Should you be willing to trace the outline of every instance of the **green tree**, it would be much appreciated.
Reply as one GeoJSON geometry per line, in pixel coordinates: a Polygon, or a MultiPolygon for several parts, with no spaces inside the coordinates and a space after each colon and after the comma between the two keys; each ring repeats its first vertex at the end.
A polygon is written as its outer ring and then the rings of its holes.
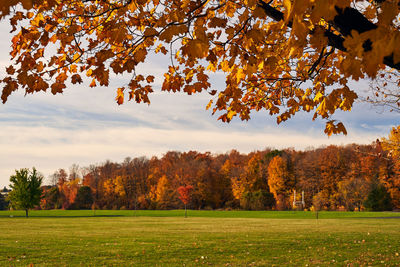
{"type": "Polygon", "coordinates": [[[91,188],[88,186],[83,186],[81,187],[80,187],[77,193],[77,194],[74,205],[76,209],[90,209],[93,203],[93,198],[91,188]]]}
{"type": "Polygon", "coordinates": [[[39,173],[38,173],[34,167],[31,172],[28,168],[24,168],[16,171],[15,175],[10,176],[10,187],[12,190],[9,194],[9,199],[13,208],[26,210],[25,211],[28,218],[28,210],[31,209],[40,204],[40,200],[42,195],[41,184],[42,184],[43,176],[39,173]]]}
{"type": "Polygon", "coordinates": [[[0,210],[4,210],[7,209],[8,205],[8,203],[3,195],[3,194],[0,193],[0,210]]]}
{"type": "Polygon", "coordinates": [[[364,204],[366,209],[368,210],[375,211],[383,211],[392,210],[391,198],[390,195],[384,185],[381,184],[377,182],[373,184],[372,189],[369,194],[367,199],[364,204]]]}

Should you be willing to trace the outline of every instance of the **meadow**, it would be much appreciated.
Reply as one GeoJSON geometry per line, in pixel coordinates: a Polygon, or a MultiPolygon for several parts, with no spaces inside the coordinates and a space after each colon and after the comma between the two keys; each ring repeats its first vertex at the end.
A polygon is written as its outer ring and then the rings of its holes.
{"type": "Polygon", "coordinates": [[[184,211],[180,210],[168,211],[106,211],[102,210],[92,211],[79,210],[75,211],[53,210],[49,211],[30,211],[30,218],[24,218],[24,211],[0,211],[0,266],[26,266],[30,264],[37,266],[195,266],[203,265],[220,266],[322,266],[330,265],[337,266],[398,266],[400,262],[400,214],[389,212],[320,212],[318,221],[313,212],[291,211],[282,212],[260,211],[198,211],[190,210],[188,219],[183,217],[184,211]]]}

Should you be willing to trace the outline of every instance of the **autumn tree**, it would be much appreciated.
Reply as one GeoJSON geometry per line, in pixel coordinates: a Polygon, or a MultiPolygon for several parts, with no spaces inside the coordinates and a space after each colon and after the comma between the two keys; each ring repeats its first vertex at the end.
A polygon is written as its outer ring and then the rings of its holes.
{"type": "Polygon", "coordinates": [[[68,207],[69,205],[67,197],[65,194],[65,191],[68,190],[67,187],[67,179],[68,175],[66,171],[64,169],[60,169],[53,174],[56,178],[57,176],[57,186],[59,194],[59,198],[58,200],[60,207],[64,209],[68,207]]]}
{"type": "MultiPolygon", "coordinates": [[[[217,0],[208,1],[186,0],[170,1],[148,0],[98,1],[15,0],[3,2],[0,8],[0,19],[9,18],[13,34],[11,54],[12,64],[6,69],[7,75],[1,79],[3,86],[1,101],[6,102],[11,93],[19,89],[29,93],[50,90],[53,94],[62,93],[68,85],[86,82],[92,87],[109,85],[110,76],[114,74],[132,74],[131,82],[116,89],[116,101],[121,104],[127,99],[149,104],[149,94],[154,91],[155,77],[148,73],[140,72],[139,66],[153,53],[165,55],[172,60],[164,75],[161,91],[181,91],[191,94],[206,91],[213,96],[208,106],[222,115],[218,118],[228,122],[235,116],[248,120],[252,111],[267,110],[279,123],[292,117],[299,111],[314,112],[314,118],[326,119],[325,133],[347,133],[344,125],[333,117],[336,110],[350,111],[360,92],[350,81],[366,78],[374,79],[378,77],[390,78],[392,67],[396,71],[400,70],[399,26],[399,5],[397,0],[367,1],[335,0],[331,1],[283,0],[217,0]],[[221,72],[225,74],[225,88],[219,91],[212,88],[209,77],[211,72],[221,72]]],[[[400,79],[394,75],[394,83],[399,83],[400,79]]],[[[395,98],[394,105],[399,106],[399,98],[395,98]]]]}
{"type": "Polygon", "coordinates": [[[37,172],[34,167],[31,172],[29,169],[24,169],[16,170],[15,174],[10,177],[10,187],[12,190],[9,194],[8,198],[9,198],[11,206],[17,209],[21,209],[25,210],[26,216],[28,218],[28,210],[31,209],[40,204],[40,200],[42,196],[41,185],[43,178],[41,174],[37,172]]]}
{"type": "Polygon", "coordinates": [[[170,205],[174,193],[171,187],[167,177],[164,174],[158,181],[155,193],[157,204],[157,208],[163,209],[167,209],[170,205]]]}
{"type": "Polygon", "coordinates": [[[43,186],[42,189],[42,196],[40,205],[41,209],[56,209],[61,207],[59,199],[60,199],[60,193],[57,187],[55,186],[43,186]]]}
{"type": "Polygon", "coordinates": [[[398,209],[400,208],[400,126],[392,128],[389,134],[388,138],[383,138],[379,141],[382,148],[386,153],[385,158],[389,165],[388,167],[392,170],[388,173],[384,182],[385,185],[391,196],[393,206],[398,209]]]}
{"type": "Polygon", "coordinates": [[[388,138],[382,138],[380,142],[380,146],[381,145],[383,150],[387,151],[389,154],[389,156],[391,156],[396,159],[400,159],[400,125],[392,128],[389,134],[388,138]]]}
{"type": "Polygon", "coordinates": [[[371,186],[364,178],[360,177],[353,177],[339,182],[338,187],[338,192],[342,202],[346,209],[351,211],[356,210],[361,211],[361,209],[368,196],[371,186]]]}
{"type": "Polygon", "coordinates": [[[320,170],[320,175],[322,184],[321,188],[321,192],[320,197],[325,198],[323,202],[329,208],[333,210],[337,209],[340,205],[340,199],[338,187],[339,182],[345,178],[350,167],[349,165],[350,161],[348,160],[351,153],[351,149],[344,149],[346,148],[331,145],[322,150],[318,158],[318,162],[320,170]]]}
{"type": "Polygon", "coordinates": [[[180,186],[177,190],[179,194],[179,199],[181,200],[185,207],[185,219],[187,216],[187,206],[189,203],[191,199],[191,193],[193,189],[193,186],[189,185],[185,186],[180,186]]]}
{"type": "Polygon", "coordinates": [[[288,198],[290,194],[292,189],[294,188],[293,179],[292,175],[288,167],[287,160],[280,156],[275,156],[271,161],[268,166],[268,184],[271,192],[274,196],[276,200],[276,206],[279,211],[288,207],[288,198]]]}
{"type": "Polygon", "coordinates": [[[319,163],[319,157],[322,149],[318,149],[314,150],[310,150],[303,153],[302,154],[297,162],[294,167],[296,175],[298,179],[298,189],[305,192],[305,201],[306,207],[310,207],[313,202],[313,197],[321,190],[323,185],[322,180],[320,176],[321,172],[321,167],[319,163]]]}

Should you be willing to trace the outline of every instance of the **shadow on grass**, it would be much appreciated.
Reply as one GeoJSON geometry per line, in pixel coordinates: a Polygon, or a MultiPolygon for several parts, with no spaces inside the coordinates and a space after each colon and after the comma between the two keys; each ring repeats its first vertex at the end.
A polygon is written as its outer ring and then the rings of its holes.
{"type": "Polygon", "coordinates": [[[384,217],[384,216],[382,217],[357,217],[360,219],[400,219],[400,216],[390,216],[384,217]]]}

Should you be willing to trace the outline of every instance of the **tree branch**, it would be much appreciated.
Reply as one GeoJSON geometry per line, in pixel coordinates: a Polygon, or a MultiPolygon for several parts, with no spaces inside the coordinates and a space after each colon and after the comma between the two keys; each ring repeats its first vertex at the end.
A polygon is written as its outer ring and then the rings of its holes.
{"type": "MultiPolygon", "coordinates": [[[[351,31],[354,30],[360,33],[372,30],[377,28],[377,26],[364,17],[364,15],[357,10],[351,7],[347,7],[343,9],[336,6],[335,8],[337,12],[337,14],[332,22],[336,29],[345,37],[351,35],[351,31]]],[[[343,44],[345,39],[341,36],[335,34],[329,30],[325,30],[324,34],[328,39],[328,45],[345,52],[346,50],[343,44]]],[[[283,13],[262,0],[260,0],[258,4],[264,11],[267,16],[277,21],[281,21],[284,17],[283,13]]],[[[392,55],[385,56],[382,63],[390,67],[395,69],[400,70],[400,62],[395,64],[393,57],[393,53],[392,55]]],[[[368,39],[363,45],[364,51],[366,52],[372,50],[372,42],[368,39]]],[[[292,27],[292,22],[289,22],[287,26],[292,27]]]]}

